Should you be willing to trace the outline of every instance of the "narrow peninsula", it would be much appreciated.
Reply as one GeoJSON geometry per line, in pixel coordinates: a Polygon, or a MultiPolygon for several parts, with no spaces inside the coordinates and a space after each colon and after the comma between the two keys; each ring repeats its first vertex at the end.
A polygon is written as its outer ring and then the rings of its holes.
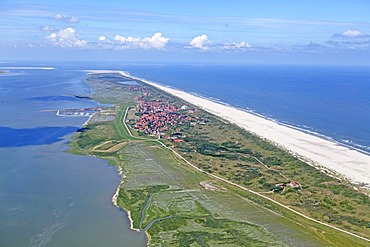
{"type": "Polygon", "coordinates": [[[370,199],[363,183],[354,185],[351,180],[308,164],[299,157],[286,151],[286,147],[273,144],[269,139],[240,127],[234,111],[222,119],[218,114],[223,108],[213,108],[194,96],[144,81],[126,74],[112,71],[90,71],[86,79],[93,93],[90,97],[99,102],[109,105],[93,113],[87,124],[72,137],[69,153],[96,156],[117,166],[122,175],[122,181],[113,197],[113,203],[128,213],[132,229],[147,232],[149,246],[369,246],[370,224],[370,199]]]}

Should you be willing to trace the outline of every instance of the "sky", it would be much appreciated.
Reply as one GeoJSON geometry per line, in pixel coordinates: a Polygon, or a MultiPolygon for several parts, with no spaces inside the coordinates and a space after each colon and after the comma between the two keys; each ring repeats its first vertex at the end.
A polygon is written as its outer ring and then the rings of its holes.
{"type": "Polygon", "coordinates": [[[51,0],[0,0],[0,62],[16,60],[92,61],[157,62],[206,62],[229,63],[280,63],[335,64],[370,64],[370,0],[261,0],[257,1],[235,0],[170,1],[166,0],[156,1],[134,0],[136,1],[68,0],[59,1],[51,0]]]}

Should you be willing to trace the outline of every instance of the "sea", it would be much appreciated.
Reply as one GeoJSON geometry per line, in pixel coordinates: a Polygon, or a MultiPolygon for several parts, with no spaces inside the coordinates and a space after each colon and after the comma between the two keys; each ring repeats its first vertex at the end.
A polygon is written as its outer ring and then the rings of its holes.
{"type": "Polygon", "coordinates": [[[146,246],[146,235],[130,230],[128,217],[126,213],[112,205],[111,199],[121,179],[116,168],[97,158],[89,156],[77,156],[66,153],[68,142],[73,134],[88,119],[84,117],[57,117],[55,111],[70,108],[97,107],[99,103],[83,98],[76,98],[75,95],[89,95],[91,91],[84,81],[86,70],[97,69],[123,70],[135,76],[211,99],[215,101],[248,111],[261,116],[340,143],[369,154],[370,150],[370,67],[352,66],[242,65],[176,64],[82,63],[24,63],[0,64],[0,246],[146,246]],[[29,67],[53,67],[53,70],[37,69],[29,67]]]}
{"type": "Polygon", "coordinates": [[[85,99],[78,99],[74,95],[90,95],[90,90],[84,82],[86,73],[69,67],[56,67],[56,70],[24,69],[11,69],[0,75],[0,247],[87,246],[146,246],[146,234],[130,230],[130,226],[127,214],[112,204],[112,198],[121,180],[116,167],[108,165],[105,161],[90,156],[77,156],[66,153],[68,141],[87,119],[86,117],[56,117],[56,110],[71,108],[96,107],[99,103],[85,99]]]}
{"type": "Polygon", "coordinates": [[[228,105],[250,112],[263,117],[317,136],[337,142],[370,155],[370,66],[288,65],[206,65],[202,64],[190,65],[177,65],[152,64],[143,66],[132,65],[121,67],[132,75],[167,86],[189,92],[228,105]]]}

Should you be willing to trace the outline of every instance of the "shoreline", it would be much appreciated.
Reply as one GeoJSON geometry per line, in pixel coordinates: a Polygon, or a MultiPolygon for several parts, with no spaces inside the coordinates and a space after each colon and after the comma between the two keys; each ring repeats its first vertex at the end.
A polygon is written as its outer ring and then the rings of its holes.
{"type": "MultiPolygon", "coordinates": [[[[125,176],[123,173],[123,169],[118,165],[117,164],[119,174],[117,175],[121,176],[121,180],[116,190],[116,191],[112,197],[112,204],[116,207],[120,209],[121,209],[117,203],[118,195],[119,195],[119,191],[121,187],[121,186],[124,182],[125,176]]],[[[139,229],[133,227],[133,221],[131,215],[131,211],[124,209],[127,214],[128,220],[129,218],[130,225],[130,229],[137,232],[141,232],[140,231],[139,229]]]]}
{"type": "MultiPolygon", "coordinates": [[[[280,121],[279,120],[262,114],[254,111],[255,110],[249,108],[245,109],[241,107],[234,106],[222,101],[219,99],[205,96],[194,92],[187,93],[188,94],[222,105],[245,112],[264,119],[299,131],[328,141],[333,142],[337,144],[359,152],[364,154],[370,156],[370,147],[362,144],[354,143],[352,140],[342,139],[339,140],[321,133],[315,131],[310,129],[309,126],[304,126],[294,125],[288,122],[280,121]]],[[[185,91],[165,85],[151,81],[139,77],[131,76],[128,72],[115,70],[83,70],[84,72],[88,72],[88,74],[101,73],[118,73],[129,78],[138,80],[142,82],[147,84],[151,83],[171,89],[178,91],[185,92],[185,91]]]]}
{"type": "MultiPolygon", "coordinates": [[[[88,71],[91,73],[119,73],[122,75],[132,79],[137,80],[145,84],[152,86],[172,95],[179,98],[191,103],[191,104],[195,105],[194,101],[187,99],[189,98],[179,96],[176,94],[184,94],[187,96],[191,96],[196,98],[196,100],[205,101],[209,104],[216,104],[219,108],[219,106],[226,107],[229,111],[230,109],[240,111],[244,113],[249,113],[239,109],[237,109],[229,105],[223,105],[223,103],[213,102],[208,99],[195,96],[179,90],[172,89],[168,87],[157,84],[140,78],[134,77],[129,75],[124,72],[118,71],[106,71],[88,71]]],[[[112,200],[112,204],[119,208],[117,201],[119,193],[121,186],[124,182],[125,176],[122,167],[118,166],[118,172],[121,177],[121,181],[118,186],[114,194],[111,199],[112,200]]],[[[246,127],[241,126],[236,122],[231,121],[234,119],[230,120],[227,115],[222,115],[223,111],[214,113],[215,109],[207,109],[207,103],[206,106],[196,104],[199,108],[211,113],[232,123],[244,129],[246,127]]],[[[223,181],[237,187],[241,188],[264,198],[266,197],[260,194],[228,181],[224,179],[214,175],[206,173],[209,175],[221,181],[223,181]]],[[[126,212],[130,223],[130,229],[138,232],[142,231],[133,227],[133,223],[130,211],[125,208],[120,208],[126,212]]],[[[299,156],[291,151],[283,147],[278,143],[275,142],[273,143],[283,148],[288,152],[292,154],[296,157],[301,160],[306,157],[299,156]]],[[[341,231],[351,235],[358,236],[346,231],[337,228],[330,225],[327,226],[341,231]]],[[[295,211],[288,206],[280,205],[283,207],[297,214],[302,215],[295,211]]],[[[316,220],[303,215],[306,218],[312,221],[317,222],[323,225],[328,225],[316,220]]],[[[329,171],[329,169],[324,167],[319,167],[315,166],[322,171],[329,171]]],[[[149,245],[150,241],[150,235],[144,230],[148,240],[147,245],[149,245]]],[[[200,169],[185,160],[184,161],[193,167],[197,170],[200,169]]],[[[269,122],[271,122],[280,125],[270,118],[269,122]]],[[[181,156],[172,150],[173,152],[181,158],[181,156]]],[[[340,177],[335,176],[336,178],[341,179],[340,177]]],[[[329,173],[328,175],[335,174],[333,173],[329,173]]],[[[261,137],[265,140],[267,138],[261,137]]],[[[286,125],[281,127],[287,127],[286,125]]],[[[275,203],[280,204],[272,200],[275,203]]],[[[304,161],[307,162],[306,158],[304,161]]],[[[266,121],[268,119],[263,119],[266,121]]],[[[262,135],[257,135],[260,137],[262,135]]],[[[268,197],[267,199],[271,201],[268,197]]],[[[359,238],[363,239],[362,237],[359,238]]]]}
{"type": "Polygon", "coordinates": [[[252,133],[261,138],[270,142],[283,149],[302,160],[306,163],[336,178],[341,177],[347,179],[354,184],[366,189],[370,190],[370,156],[358,150],[334,141],[330,140],[305,132],[294,127],[271,120],[262,117],[234,107],[217,102],[176,89],[165,86],[140,78],[130,75],[123,71],[101,70],[89,70],[88,73],[119,73],[124,76],[134,80],[138,80],[172,95],[192,104],[206,111],[230,122],[247,131],[252,133]]]}
{"type": "Polygon", "coordinates": [[[9,67],[5,66],[7,67],[0,67],[0,69],[15,70],[54,70],[57,68],[51,67],[37,67],[23,66],[25,67],[21,66],[9,67]]]}
{"type": "MultiPolygon", "coordinates": [[[[118,171],[118,174],[121,178],[121,180],[115,192],[112,197],[111,201],[113,205],[119,209],[124,211],[127,215],[129,222],[131,231],[132,230],[138,232],[140,232],[140,229],[134,228],[133,225],[133,220],[131,215],[131,211],[125,208],[120,208],[117,202],[119,193],[121,187],[124,182],[124,180],[126,177],[124,173],[123,168],[117,164],[116,166],[118,171]]],[[[112,71],[105,70],[100,72],[97,72],[93,70],[86,70],[83,72],[94,73],[108,73],[112,71]]],[[[82,127],[86,127],[91,119],[92,118],[93,118],[96,113],[94,113],[88,118],[82,126],[82,127]]],[[[145,234],[148,238],[149,240],[149,233],[148,235],[145,231],[145,234]]],[[[149,245],[149,241],[147,241],[147,246],[149,245]]],[[[91,87],[90,90],[92,90],[91,87]]]]}

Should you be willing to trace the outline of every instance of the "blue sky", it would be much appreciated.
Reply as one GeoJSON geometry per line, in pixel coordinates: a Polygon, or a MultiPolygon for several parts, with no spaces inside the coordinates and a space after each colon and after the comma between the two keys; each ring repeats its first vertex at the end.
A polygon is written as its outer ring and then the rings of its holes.
{"type": "Polygon", "coordinates": [[[0,60],[101,60],[145,62],[193,62],[280,63],[329,63],[370,64],[370,1],[360,0],[345,1],[337,0],[313,0],[309,1],[277,0],[243,1],[230,0],[208,1],[166,1],[105,1],[87,0],[73,1],[69,0],[57,1],[38,0],[30,1],[13,0],[0,2],[0,30],[2,34],[0,40],[0,60]]]}

